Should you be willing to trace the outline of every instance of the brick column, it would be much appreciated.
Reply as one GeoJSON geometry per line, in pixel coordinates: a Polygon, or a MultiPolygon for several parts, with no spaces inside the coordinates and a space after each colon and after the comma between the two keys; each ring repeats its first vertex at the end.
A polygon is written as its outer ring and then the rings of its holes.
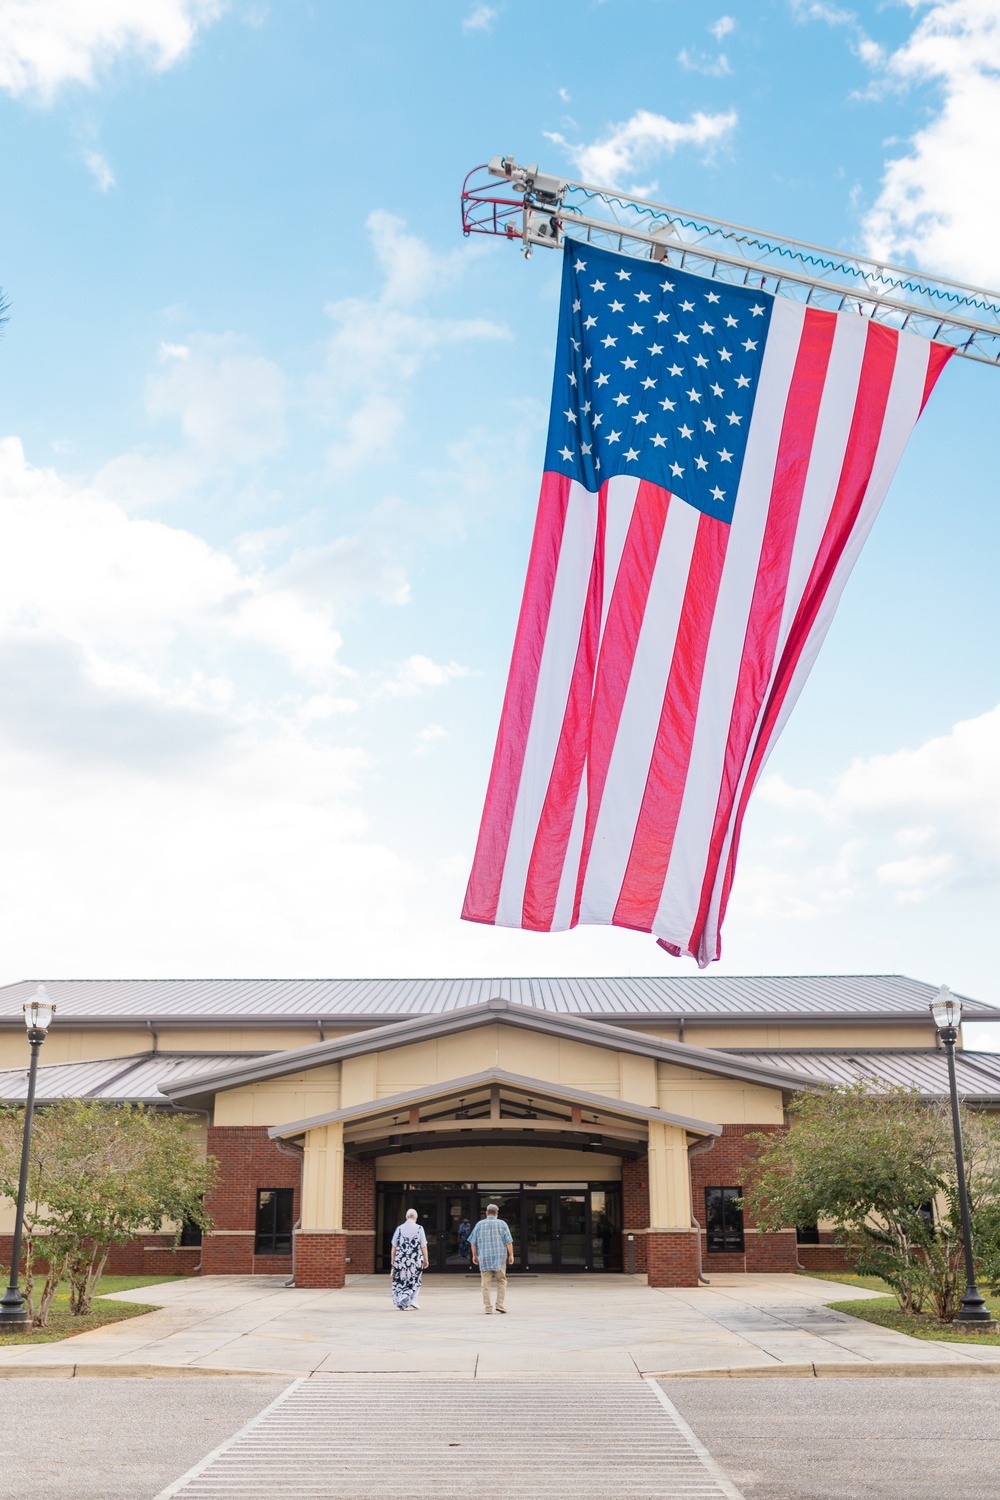
{"type": "Polygon", "coordinates": [[[349,1238],[345,1233],[300,1230],[295,1233],[295,1288],[342,1288],[345,1283],[347,1250],[349,1238]]]}
{"type": "Polygon", "coordinates": [[[697,1286],[697,1232],[692,1230],[684,1231],[667,1231],[652,1229],[646,1234],[648,1281],[649,1286],[697,1286]]]}

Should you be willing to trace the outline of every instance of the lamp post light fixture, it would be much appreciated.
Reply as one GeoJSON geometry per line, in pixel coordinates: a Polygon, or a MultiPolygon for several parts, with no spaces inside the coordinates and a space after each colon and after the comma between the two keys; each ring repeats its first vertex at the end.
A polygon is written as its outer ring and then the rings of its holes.
{"type": "Polygon", "coordinates": [[[28,1087],[26,1099],[17,1205],[11,1257],[10,1283],[0,1303],[0,1331],[30,1326],[31,1316],[19,1289],[21,1247],[30,1155],[30,1148],[39,1052],[56,1008],[41,984],[32,999],[23,1005],[24,1020],[31,1049],[28,1087]]]}
{"type": "Polygon", "coordinates": [[[961,1003],[945,985],[941,987],[930,1008],[938,1034],[947,1056],[956,1167],[966,1274],[966,1289],[953,1322],[955,1327],[969,1331],[995,1333],[999,1324],[993,1318],[976,1284],[966,1172],[965,1168],[956,1074],[955,1050],[962,1013],[961,1003]]]}

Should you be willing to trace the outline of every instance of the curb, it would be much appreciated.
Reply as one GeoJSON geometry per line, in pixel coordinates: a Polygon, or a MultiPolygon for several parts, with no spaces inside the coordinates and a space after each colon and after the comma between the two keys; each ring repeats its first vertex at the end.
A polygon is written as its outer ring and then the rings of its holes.
{"type": "Polygon", "coordinates": [[[39,1379],[106,1378],[132,1378],[243,1377],[295,1379],[296,1375],[285,1370],[267,1369],[242,1369],[146,1364],[25,1364],[0,1365],[0,1380],[22,1378],[39,1379]]]}
{"type": "Polygon", "coordinates": [[[970,1362],[887,1363],[822,1363],[675,1371],[653,1374],[648,1377],[658,1380],[686,1379],[793,1378],[976,1378],[1000,1374],[1000,1362],[970,1362]]]}

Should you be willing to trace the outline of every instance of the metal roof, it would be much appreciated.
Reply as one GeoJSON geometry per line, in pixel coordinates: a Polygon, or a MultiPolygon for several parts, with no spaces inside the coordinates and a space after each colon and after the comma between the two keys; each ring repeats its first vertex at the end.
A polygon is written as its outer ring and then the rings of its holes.
{"type": "MultiPolygon", "coordinates": [[[[793,1050],[748,1052],[741,1049],[734,1056],[801,1074],[811,1082],[845,1085],[877,1077],[889,1084],[918,1089],[921,1094],[934,1097],[945,1097],[949,1090],[946,1057],[944,1051],[874,1050],[813,1051],[793,1050]]],[[[1000,1054],[956,1050],[956,1071],[959,1090],[963,1097],[972,1101],[1000,1103],[1000,1054]]]]}
{"type": "MultiPolygon", "coordinates": [[[[498,997],[551,1013],[574,1014],[622,1023],[645,1019],[717,1021],[760,1017],[840,1020],[877,1017],[926,1019],[936,986],[897,975],[740,976],[659,975],[638,977],[370,979],[44,980],[58,1011],[54,1025],[135,1023],[331,1023],[380,1024],[422,1015],[441,1014],[498,997]]],[[[21,1007],[41,981],[27,980],[0,987],[0,1025],[22,1024],[21,1007]]],[[[968,1019],[1000,1020],[1000,1009],[962,997],[968,1019]]]]}
{"type": "MultiPolygon", "coordinates": [[[[36,1098],[40,1104],[66,1098],[83,1098],[119,1102],[143,1102],[162,1106],[165,1100],[158,1085],[201,1075],[246,1061],[251,1054],[182,1054],[170,1053],[150,1054],[41,1066],[38,1071],[36,1098]]],[[[0,1101],[21,1102],[26,1098],[28,1069],[0,1069],[0,1101]]]]}

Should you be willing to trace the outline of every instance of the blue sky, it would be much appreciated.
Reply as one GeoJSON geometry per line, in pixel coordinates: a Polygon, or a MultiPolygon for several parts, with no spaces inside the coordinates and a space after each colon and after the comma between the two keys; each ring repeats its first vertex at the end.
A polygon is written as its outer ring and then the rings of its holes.
{"type": "MultiPolygon", "coordinates": [[[[712,9],[671,0],[354,6],[167,0],[0,0],[0,277],[13,309],[0,352],[0,665],[7,708],[0,731],[3,975],[653,972],[674,965],[647,937],[588,928],[557,937],[487,930],[458,922],[505,679],[543,455],[558,281],[557,257],[460,236],[458,194],[465,171],[498,152],[646,190],[676,204],[824,243],[879,251],[990,286],[1000,283],[993,141],[1000,122],[1000,29],[994,0],[844,6],[780,0],[712,9]]],[[[997,372],[954,360],[921,422],[822,655],[750,812],[724,942],[723,972],[901,971],[1000,1002],[991,950],[1000,872],[996,451],[997,372]]]]}

